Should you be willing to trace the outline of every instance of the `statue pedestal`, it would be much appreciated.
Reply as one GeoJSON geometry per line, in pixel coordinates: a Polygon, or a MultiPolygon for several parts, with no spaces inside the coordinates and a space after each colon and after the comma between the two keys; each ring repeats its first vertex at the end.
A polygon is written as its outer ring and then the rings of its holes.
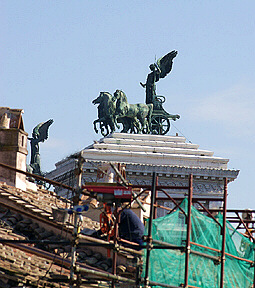
{"type": "MultiPolygon", "coordinates": [[[[187,143],[185,137],[175,136],[168,136],[136,134],[114,133],[85,148],[82,152],[83,157],[87,160],[83,166],[83,182],[98,182],[98,172],[95,166],[104,167],[105,163],[110,162],[117,164],[121,163],[126,166],[126,178],[129,183],[140,185],[151,185],[153,171],[157,172],[159,185],[174,186],[188,186],[189,175],[193,173],[194,181],[194,196],[222,198],[223,188],[223,178],[227,177],[230,182],[235,180],[239,172],[238,170],[231,170],[227,167],[229,160],[225,158],[216,157],[212,151],[199,149],[199,145],[195,144],[187,143]]],[[[70,175],[69,171],[74,168],[74,162],[70,159],[64,159],[56,164],[56,169],[50,172],[47,176],[51,179],[64,181],[64,183],[68,183],[70,175]]],[[[171,196],[183,196],[186,191],[185,189],[181,190],[171,190],[171,196]]],[[[112,181],[111,171],[107,167],[108,181],[112,181]]],[[[167,200],[159,204],[171,207],[171,203],[167,200]]],[[[157,208],[160,217],[164,215],[165,211],[157,208]]],[[[220,202],[215,201],[216,208],[220,206],[220,202]]],[[[209,202],[205,202],[205,206],[209,207],[209,202]]],[[[161,197],[160,191],[158,196],[161,197]]],[[[58,193],[62,193],[59,189],[58,193]]]]}

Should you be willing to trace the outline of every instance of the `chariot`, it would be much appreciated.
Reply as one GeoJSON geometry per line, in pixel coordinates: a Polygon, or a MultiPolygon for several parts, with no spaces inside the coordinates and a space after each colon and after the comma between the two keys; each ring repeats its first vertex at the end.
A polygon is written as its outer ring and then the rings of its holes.
{"type": "Polygon", "coordinates": [[[160,95],[156,95],[152,104],[153,104],[153,110],[151,118],[151,132],[152,134],[163,135],[167,134],[169,131],[171,126],[170,124],[170,120],[174,120],[175,121],[180,118],[180,116],[176,114],[174,115],[169,113],[165,111],[162,104],[165,103],[166,98],[164,96],[160,95]]]}

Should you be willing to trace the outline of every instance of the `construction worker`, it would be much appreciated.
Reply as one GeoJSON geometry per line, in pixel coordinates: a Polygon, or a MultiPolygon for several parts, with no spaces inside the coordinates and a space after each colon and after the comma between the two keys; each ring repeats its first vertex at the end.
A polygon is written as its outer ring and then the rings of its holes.
{"type": "Polygon", "coordinates": [[[140,245],[144,244],[143,243],[142,238],[144,234],[144,226],[143,224],[137,215],[130,209],[124,209],[121,213],[119,228],[119,236],[124,239],[133,242],[137,243],[140,245]]]}

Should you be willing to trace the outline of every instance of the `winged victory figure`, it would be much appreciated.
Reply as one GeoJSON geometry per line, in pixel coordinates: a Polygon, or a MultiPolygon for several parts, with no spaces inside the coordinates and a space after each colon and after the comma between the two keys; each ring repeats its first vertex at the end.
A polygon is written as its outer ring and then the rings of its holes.
{"type": "Polygon", "coordinates": [[[27,167],[27,170],[31,173],[43,176],[43,174],[41,170],[40,158],[39,147],[39,143],[44,141],[48,139],[48,134],[49,126],[54,122],[52,118],[50,120],[38,124],[33,130],[32,134],[32,138],[27,138],[30,140],[31,148],[31,158],[29,167],[27,167]]]}
{"type": "Polygon", "coordinates": [[[146,104],[150,104],[151,102],[154,106],[155,110],[159,104],[156,98],[156,87],[155,83],[159,81],[159,79],[163,78],[167,75],[169,74],[172,69],[173,64],[173,60],[177,55],[177,51],[173,50],[164,56],[160,58],[156,61],[156,63],[151,64],[149,67],[152,72],[148,74],[147,79],[145,84],[141,83],[142,87],[146,88],[146,104]]]}

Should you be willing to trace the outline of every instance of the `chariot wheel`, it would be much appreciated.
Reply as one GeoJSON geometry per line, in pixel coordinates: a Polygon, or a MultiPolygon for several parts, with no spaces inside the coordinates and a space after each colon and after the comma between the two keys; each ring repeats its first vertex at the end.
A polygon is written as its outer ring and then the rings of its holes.
{"type": "Polygon", "coordinates": [[[169,119],[165,116],[163,115],[159,115],[161,116],[152,116],[151,122],[151,126],[152,134],[161,135],[165,135],[170,129],[170,123],[169,119]]]}

